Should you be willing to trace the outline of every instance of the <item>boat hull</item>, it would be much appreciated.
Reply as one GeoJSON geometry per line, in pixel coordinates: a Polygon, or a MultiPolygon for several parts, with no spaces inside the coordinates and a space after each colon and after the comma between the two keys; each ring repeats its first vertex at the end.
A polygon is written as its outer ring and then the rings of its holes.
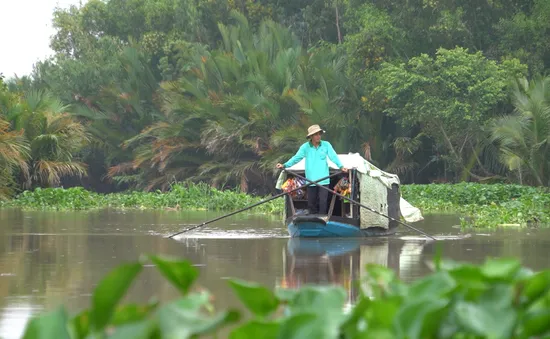
{"type": "Polygon", "coordinates": [[[287,221],[287,227],[290,237],[295,238],[317,238],[340,237],[373,237],[390,235],[395,233],[395,229],[387,229],[379,227],[365,228],[361,229],[355,225],[333,220],[327,220],[327,216],[317,215],[312,215],[308,216],[302,216],[291,218],[287,221]]]}

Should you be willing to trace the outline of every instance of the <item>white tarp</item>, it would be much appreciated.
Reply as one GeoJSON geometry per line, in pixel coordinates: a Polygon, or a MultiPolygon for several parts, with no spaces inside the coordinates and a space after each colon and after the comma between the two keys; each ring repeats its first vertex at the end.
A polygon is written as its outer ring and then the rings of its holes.
{"type": "MultiPolygon", "coordinates": [[[[369,162],[357,153],[350,153],[346,154],[337,154],[343,166],[349,169],[355,169],[359,172],[368,175],[373,178],[376,178],[387,187],[391,189],[392,184],[396,184],[400,185],[400,180],[398,176],[381,170],[369,162]]],[[[423,218],[420,210],[409,203],[404,199],[400,197],[400,206],[401,214],[407,222],[414,222],[423,220],[423,218]]],[[[305,159],[303,159],[299,162],[287,169],[291,171],[305,171],[305,159]]],[[[286,172],[282,171],[277,181],[276,186],[277,189],[281,189],[282,185],[286,179],[286,172]]],[[[338,169],[338,167],[327,157],[329,168],[338,169]]]]}
{"type": "Polygon", "coordinates": [[[420,210],[417,208],[413,206],[404,199],[401,196],[400,201],[400,211],[405,221],[410,222],[415,222],[419,221],[424,220],[420,210]]]}

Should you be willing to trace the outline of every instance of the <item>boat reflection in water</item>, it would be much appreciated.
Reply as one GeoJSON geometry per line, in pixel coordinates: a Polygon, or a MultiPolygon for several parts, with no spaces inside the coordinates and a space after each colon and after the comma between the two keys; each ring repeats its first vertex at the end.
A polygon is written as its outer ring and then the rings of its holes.
{"type": "MultiPolygon", "coordinates": [[[[283,276],[277,284],[279,288],[295,289],[307,284],[324,285],[322,284],[341,285],[347,292],[347,307],[352,305],[360,292],[359,282],[366,277],[366,264],[373,263],[392,269],[402,281],[409,282],[421,276],[429,270],[422,260],[422,253],[424,248],[429,242],[422,240],[404,240],[397,238],[389,239],[385,238],[340,238],[326,239],[289,238],[287,248],[283,250],[283,263],[284,269],[283,276]]],[[[369,294],[368,289],[364,292],[369,294]]]]}

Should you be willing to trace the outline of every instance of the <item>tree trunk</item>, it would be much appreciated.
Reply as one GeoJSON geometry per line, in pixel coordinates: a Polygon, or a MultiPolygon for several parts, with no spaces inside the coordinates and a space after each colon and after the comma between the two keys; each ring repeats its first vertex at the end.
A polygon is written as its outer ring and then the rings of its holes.
{"type": "Polygon", "coordinates": [[[240,186],[241,192],[246,193],[248,193],[248,181],[246,176],[246,172],[241,175],[241,179],[240,186]]]}
{"type": "MultiPolygon", "coordinates": [[[[480,180],[485,179],[484,178],[473,173],[464,165],[461,155],[457,153],[453,145],[444,128],[442,124],[438,124],[444,138],[452,154],[455,158],[459,166],[469,174],[469,175],[477,180],[480,180]]],[[[456,180],[456,176],[455,174],[455,178],[456,180]]]]}
{"type": "Polygon", "coordinates": [[[336,21],[336,25],[338,37],[338,43],[340,44],[342,43],[342,39],[339,22],[339,14],[337,1],[335,1],[335,5],[336,21]]]}
{"type": "Polygon", "coordinates": [[[370,142],[368,141],[363,144],[364,156],[364,157],[367,161],[372,162],[371,151],[370,142]]]}

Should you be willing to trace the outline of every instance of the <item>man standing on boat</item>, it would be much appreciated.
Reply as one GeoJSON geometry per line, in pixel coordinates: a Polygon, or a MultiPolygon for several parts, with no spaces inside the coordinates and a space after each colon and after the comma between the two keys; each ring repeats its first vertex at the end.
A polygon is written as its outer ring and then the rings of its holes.
{"type": "MultiPolygon", "coordinates": [[[[349,171],[342,164],[332,146],[328,141],[321,141],[321,135],[326,132],[321,129],[319,125],[313,125],[308,128],[308,133],[306,137],[309,141],[301,145],[296,154],[284,164],[277,163],[277,168],[281,169],[291,167],[300,161],[305,157],[305,177],[311,181],[315,181],[329,175],[329,169],[327,157],[344,172],[349,171]]],[[[327,214],[328,190],[322,189],[312,183],[307,187],[308,209],[310,214],[327,214]],[[317,210],[317,202],[319,202],[319,210],[317,210]]],[[[328,178],[318,183],[328,188],[330,181],[328,178]]]]}

